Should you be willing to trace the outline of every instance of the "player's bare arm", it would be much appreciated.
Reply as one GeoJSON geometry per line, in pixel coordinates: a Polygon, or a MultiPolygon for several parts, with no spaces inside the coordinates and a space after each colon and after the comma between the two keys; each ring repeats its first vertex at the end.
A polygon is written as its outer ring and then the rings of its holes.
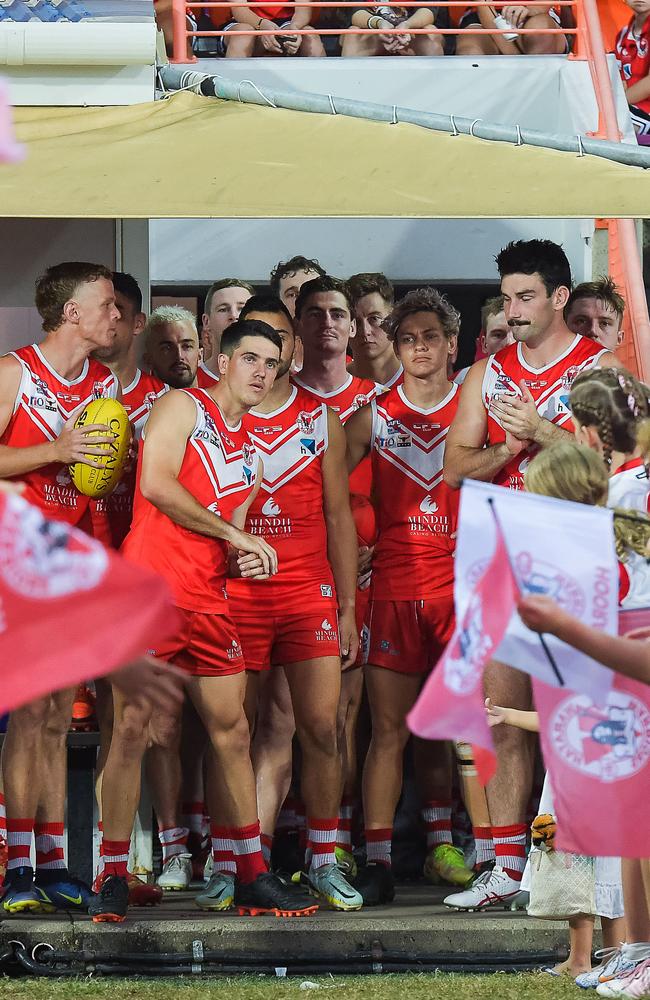
{"type": "MultiPolygon", "coordinates": [[[[267,570],[261,556],[258,552],[250,552],[230,547],[231,558],[229,560],[229,575],[243,578],[265,580],[273,574],[267,570]]],[[[259,491],[263,479],[264,471],[262,460],[259,459],[256,481],[253,489],[244,503],[239,506],[232,514],[232,524],[243,532],[249,510],[259,491]]],[[[277,555],[272,547],[265,542],[269,557],[275,556],[273,572],[277,572],[277,555]]]]}
{"type": "Polygon", "coordinates": [[[353,414],[345,425],[346,451],[345,457],[347,465],[348,474],[352,472],[357,466],[370,452],[372,429],[372,408],[369,404],[362,407],[353,414]]]}
{"type": "MultiPolygon", "coordinates": [[[[323,508],[327,527],[328,557],[334,577],[339,605],[339,626],[341,645],[342,668],[346,669],[356,661],[359,639],[355,622],[355,601],[358,563],[356,530],[350,507],[348,482],[345,470],[346,444],[346,435],[335,412],[328,408],[328,446],[322,461],[323,491],[323,508]]],[[[358,416],[362,409],[348,423],[358,416]]]]}
{"type": "Polygon", "coordinates": [[[473,365],[467,375],[461,392],[458,410],[448,434],[445,450],[443,475],[445,482],[453,488],[459,488],[464,477],[490,482],[513,456],[519,454],[528,444],[528,440],[519,440],[506,430],[506,441],[485,447],[488,432],[487,415],[482,398],[482,384],[488,358],[473,365]]]}
{"type": "Polygon", "coordinates": [[[179,390],[174,390],[157,399],[148,418],[139,489],[144,497],[176,523],[190,531],[227,541],[235,548],[259,554],[268,573],[275,572],[277,568],[275,553],[262,539],[253,537],[204,507],[178,480],[187,444],[196,421],[196,407],[191,397],[179,390]]]}
{"type": "MultiPolygon", "coordinates": [[[[94,437],[90,445],[88,435],[95,431],[109,431],[106,425],[94,424],[75,429],[74,423],[80,411],[76,410],[64,426],[58,438],[53,441],[25,447],[0,446],[0,477],[16,477],[35,470],[55,462],[65,464],[80,462],[95,467],[102,467],[103,460],[92,456],[106,456],[103,444],[114,441],[113,433],[94,437]]],[[[11,420],[21,378],[21,363],[15,358],[8,356],[0,359],[0,435],[4,433],[11,420]]]]}

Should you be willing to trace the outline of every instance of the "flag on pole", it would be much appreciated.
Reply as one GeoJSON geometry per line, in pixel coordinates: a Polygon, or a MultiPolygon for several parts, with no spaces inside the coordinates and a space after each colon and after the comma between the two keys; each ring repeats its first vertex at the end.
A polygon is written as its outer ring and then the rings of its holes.
{"type": "MultiPolygon", "coordinates": [[[[494,543],[495,513],[504,533],[508,552],[520,590],[525,594],[548,594],[565,610],[587,624],[609,634],[616,634],[618,626],[618,566],[615,552],[611,510],[508,489],[472,480],[464,480],[461,492],[455,578],[456,617],[461,618],[471,598],[476,582],[489,560],[494,543]]],[[[514,612],[494,658],[550,684],[559,684],[554,663],[566,688],[604,698],[612,683],[612,672],[553,636],[545,636],[543,644],[538,634],[529,630],[514,612]]]]}
{"type": "Polygon", "coordinates": [[[86,679],[102,676],[145,653],[175,630],[176,616],[167,586],[159,576],[132,565],[80,531],[64,523],[46,519],[40,510],[16,495],[0,494],[0,659],[1,665],[0,712],[4,713],[57,689],[73,686],[86,679]]]}
{"type": "Polygon", "coordinates": [[[407,717],[408,726],[414,734],[426,739],[465,741],[485,750],[488,754],[476,753],[475,759],[480,780],[484,785],[496,771],[493,744],[484,706],[483,670],[501,641],[517,602],[518,588],[511,566],[502,532],[496,524],[496,548],[475,585],[449,644],[423,688],[417,703],[407,717]]]}
{"type": "Polygon", "coordinates": [[[543,755],[553,788],[558,848],[572,853],[594,856],[644,858],[648,856],[648,832],[650,821],[650,686],[615,674],[613,686],[604,699],[596,701],[586,694],[565,691],[534,680],[533,685],[535,704],[539,714],[543,755]]]}

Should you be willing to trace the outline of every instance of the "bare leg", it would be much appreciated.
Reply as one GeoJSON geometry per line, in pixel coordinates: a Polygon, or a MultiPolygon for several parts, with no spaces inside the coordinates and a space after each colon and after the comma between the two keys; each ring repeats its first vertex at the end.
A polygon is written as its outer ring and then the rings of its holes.
{"type": "Polygon", "coordinates": [[[42,734],[43,759],[42,784],[35,820],[40,823],[60,823],[64,821],[67,783],[67,739],[76,687],[57,692],[50,696],[50,704],[42,734]]]}
{"type": "Polygon", "coordinates": [[[95,772],[96,777],[95,784],[95,789],[100,821],[102,818],[102,783],[103,773],[111,742],[113,727],[113,709],[112,692],[110,683],[103,679],[99,679],[95,681],[96,701],[96,711],[98,723],[100,743],[95,772]]]}
{"type": "Polygon", "coordinates": [[[364,674],[362,668],[353,668],[344,672],[341,676],[341,691],[339,703],[337,729],[341,760],[342,794],[353,798],[357,793],[357,740],[356,735],[357,723],[363,692],[364,674]]]}
{"type": "Polygon", "coordinates": [[[570,948],[569,955],[566,961],[555,966],[555,971],[569,976],[574,979],[580,974],[591,970],[591,958],[593,938],[594,917],[589,915],[581,914],[569,918],[569,928],[570,948]]]}
{"type": "Polygon", "coordinates": [[[180,752],[182,725],[182,715],[170,716],[154,713],[150,725],[152,743],[146,756],[147,779],[151,790],[153,803],[160,829],[179,828],[179,817],[182,776],[180,752]]]}
{"type": "MultiPolygon", "coordinates": [[[[489,810],[493,826],[506,826],[524,822],[526,809],[532,787],[534,755],[534,738],[532,734],[511,726],[499,726],[492,730],[497,762],[497,772],[486,788],[489,810]]],[[[531,706],[531,684],[528,675],[493,660],[487,665],[484,675],[484,691],[494,704],[528,711],[531,706]]]]}
{"type": "MultiPolygon", "coordinates": [[[[556,35],[521,35],[521,42],[523,53],[528,55],[539,54],[564,54],[566,50],[566,37],[562,34],[556,35]]],[[[524,27],[528,29],[536,28],[541,29],[558,28],[557,23],[547,14],[534,14],[526,21],[524,27]]]]}
{"type": "Polygon", "coordinates": [[[647,869],[648,863],[635,859],[627,859],[623,858],[621,863],[622,867],[622,878],[626,920],[628,934],[627,939],[628,943],[638,943],[650,941],[650,922],[648,884],[644,889],[643,866],[647,869]]]}
{"type": "Polygon", "coordinates": [[[626,941],[626,924],[625,917],[613,918],[601,917],[602,934],[603,944],[603,948],[617,948],[622,942],[626,941]]]}
{"type": "Polygon", "coordinates": [[[102,808],[104,836],[107,841],[126,841],[130,839],[140,798],[142,761],[147,747],[150,711],[129,703],[115,687],[113,693],[114,715],[113,733],[105,766],[102,784],[102,808]]]}
{"type": "Polygon", "coordinates": [[[41,733],[47,717],[49,705],[49,696],[19,708],[11,713],[2,751],[2,763],[7,817],[13,819],[31,819],[35,817],[40,795],[41,783],[44,769],[41,733]]]}
{"type": "Polygon", "coordinates": [[[230,28],[225,41],[227,58],[247,58],[253,55],[255,44],[255,37],[251,35],[237,35],[238,30],[239,32],[251,27],[247,25],[241,24],[241,26],[230,28]]]}
{"type": "Polygon", "coordinates": [[[384,51],[379,38],[373,35],[359,35],[350,33],[343,31],[340,36],[341,42],[342,56],[347,57],[361,57],[378,55],[384,51]]]}
{"type": "Polygon", "coordinates": [[[292,741],[295,730],[295,724],[290,690],[284,668],[275,666],[271,671],[260,696],[256,731],[252,746],[252,758],[256,779],[258,806],[262,833],[269,836],[273,835],[280,810],[290,788],[292,775],[292,741]]]}
{"type": "Polygon", "coordinates": [[[302,752],[301,793],[309,817],[332,818],[337,816],[340,800],[341,778],[341,765],[337,745],[336,722],[341,682],[340,661],[338,657],[325,657],[315,661],[306,661],[284,666],[295,714],[297,732],[302,752]]]}
{"type": "Polygon", "coordinates": [[[414,758],[417,787],[420,799],[423,803],[432,800],[451,800],[453,759],[452,744],[441,741],[430,741],[414,739],[414,758]]]}
{"type": "Polygon", "coordinates": [[[411,44],[415,55],[420,56],[425,56],[436,57],[444,55],[442,37],[434,31],[429,35],[414,35],[411,44]]]}

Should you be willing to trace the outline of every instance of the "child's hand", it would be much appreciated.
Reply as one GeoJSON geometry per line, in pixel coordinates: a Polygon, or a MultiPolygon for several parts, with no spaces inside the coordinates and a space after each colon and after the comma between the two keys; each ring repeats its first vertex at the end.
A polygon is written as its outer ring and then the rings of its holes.
{"type": "Polygon", "coordinates": [[[491,703],[491,699],[489,697],[485,699],[485,706],[488,724],[490,728],[507,722],[507,710],[499,706],[496,706],[491,703]]]}

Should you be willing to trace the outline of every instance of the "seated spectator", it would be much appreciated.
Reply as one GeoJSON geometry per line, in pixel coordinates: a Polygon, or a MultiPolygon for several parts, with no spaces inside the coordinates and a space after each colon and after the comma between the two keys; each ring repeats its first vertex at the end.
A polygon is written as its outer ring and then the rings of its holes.
{"type": "Polygon", "coordinates": [[[602,277],[595,281],[581,283],[574,288],[570,295],[564,310],[565,321],[571,331],[598,342],[607,349],[613,352],[621,345],[623,338],[622,326],[625,308],[625,301],[619,293],[613,280],[609,277],[602,277]]]}
{"type": "Polygon", "coordinates": [[[238,35],[229,40],[227,55],[232,58],[246,58],[254,55],[320,57],[326,54],[320,37],[317,33],[306,35],[293,34],[291,30],[310,28],[314,19],[311,3],[293,8],[282,6],[262,6],[236,7],[234,11],[235,22],[241,25],[240,31],[250,28],[260,31],[278,29],[277,33],[272,35],[238,35]]]}
{"type": "Polygon", "coordinates": [[[632,120],[639,144],[650,145],[650,9],[644,0],[625,0],[634,13],[627,25],[621,29],[616,41],[615,52],[621,78],[624,86],[632,120]]]}
{"type": "Polygon", "coordinates": [[[437,7],[421,7],[415,8],[376,6],[361,7],[351,12],[351,28],[372,28],[371,34],[356,34],[349,30],[341,34],[343,56],[353,57],[379,55],[414,55],[437,56],[443,55],[443,36],[436,34],[435,25],[439,19],[437,7]],[[411,34],[409,29],[431,28],[430,33],[422,34],[411,34]],[[401,29],[399,34],[392,33],[397,26],[401,29]]]}
{"type": "MultiPolygon", "coordinates": [[[[470,56],[523,54],[530,55],[556,55],[568,52],[567,37],[559,34],[519,35],[517,29],[555,29],[562,26],[562,18],[567,16],[556,8],[545,5],[533,6],[522,6],[514,4],[501,7],[484,6],[467,8],[459,23],[459,28],[486,28],[485,34],[459,34],[456,38],[456,54],[470,56]],[[498,35],[487,34],[487,29],[513,29],[508,34],[498,35]]],[[[568,8],[560,8],[563,13],[568,8]]]]}
{"type": "Polygon", "coordinates": [[[231,32],[245,30],[248,26],[239,23],[234,17],[230,6],[216,9],[204,10],[196,8],[195,13],[197,31],[225,31],[229,34],[194,38],[192,46],[193,54],[198,57],[222,57],[227,56],[230,41],[232,37],[231,32]]]}

